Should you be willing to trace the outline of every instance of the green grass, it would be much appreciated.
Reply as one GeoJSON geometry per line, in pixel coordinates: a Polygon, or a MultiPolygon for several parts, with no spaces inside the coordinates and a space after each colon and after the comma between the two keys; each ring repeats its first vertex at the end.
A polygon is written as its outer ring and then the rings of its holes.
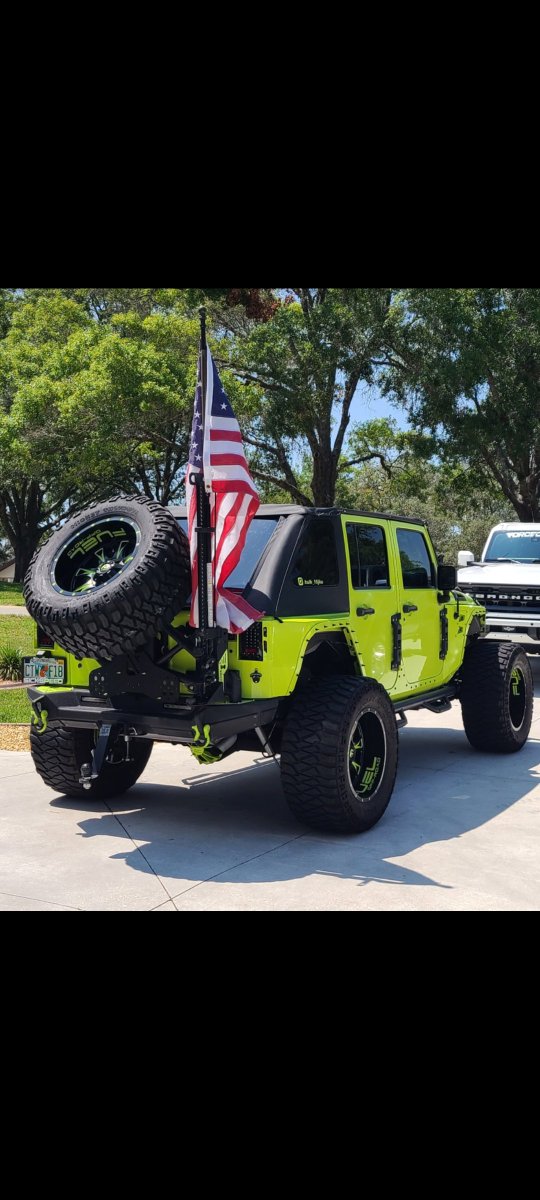
{"type": "Polygon", "coordinates": [[[27,697],[26,689],[0,689],[0,723],[30,723],[31,706],[27,697]]]}
{"type": "Polygon", "coordinates": [[[0,645],[7,645],[16,649],[20,649],[24,654],[29,655],[33,652],[33,623],[30,617],[8,616],[4,616],[0,615],[0,645]]]}
{"type": "Polygon", "coordinates": [[[6,605],[23,606],[24,602],[22,594],[22,585],[19,583],[9,583],[0,579],[0,605],[6,605]]]}

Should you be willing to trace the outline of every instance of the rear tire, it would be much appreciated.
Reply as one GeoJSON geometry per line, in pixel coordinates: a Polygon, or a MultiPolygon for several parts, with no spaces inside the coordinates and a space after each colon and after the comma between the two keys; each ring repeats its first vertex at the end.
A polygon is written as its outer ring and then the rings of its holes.
{"type": "Polygon", "coordinates": [[[374,680],[335,676],[320,680],[295,698],[285,726],[281,760],[283,789],[291,811],[299,821],[318,829],[361,833],[371,828],[383,815],[393,791],[398,763],[398,734],[394,709],[386,691],[374,680]]]}
{"type": "Polygon", "coordinates": [[[472,644],[467,650],[463,666],[460,696],[465,733],[471,745],[480,751],[500,753],[513,753],[521,749],[527,740],[532,720],[534,692],[531,668],[526,653],[521,646],[508,642],[480,641],[472,644]]]}
{"type": "Polygon", "coordinates": [[[91,783],[91,789],[85,790],[79,782],[82,765],[92,761],[91,754],[95,744],[93,734],[84,730],[69,729],[59,723],[51,723],[41,735],[32,727],[30,734],[31,752],[36,770],[46,784],[55,791],[70,797],[76,797],[91,801],[105,800],[124,793],[135,784],[147,765],[154,744],[143,740],[131,741],[130,751],[133,761],[129,763],[122,761],[114,764],[104,763],[99,779],[91,783]]]}

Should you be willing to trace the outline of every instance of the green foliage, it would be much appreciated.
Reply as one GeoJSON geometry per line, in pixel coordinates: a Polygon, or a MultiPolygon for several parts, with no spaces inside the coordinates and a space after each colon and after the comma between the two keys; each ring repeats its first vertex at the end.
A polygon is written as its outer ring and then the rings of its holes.
{"type": "Polygon", "coordinates": [[[186,304],[187,289],[120,288],[70,289],[25,289],[25,300],[34,302],[44,298],[52,298],[60,295],[78,304],[88,316],[103,324],[109,323],[116,314],[135,312],[142,320],[156,311],[166,312],[175,310],[179,304],[186,304]]]}
{"type": "Polygon", "coordinates": [[[429,516],[439,548],[454,561],[457,544],[478,554],[489,526],[515,511],[521,519],[540,518],[540,289],[0,289],[0,532],[16,550],[18,578],[42,536],[74,508],[121,488],[140,490],[166,504],[182,498],[195,384],[198,331],[197,306],[207,303],[212,348],[243,431],[252,468],[264,499],[388,509],[429,516]],[[402,431],[390,420],[351,423],[351,405],[358,386],[377,384],[409,413],[412,428],[402,431]]]}
{"type": "Polygon", "coordinates": [[[0,345],[0,531],[6,534],[15,550],[19,580],[41,536],[73,507],[121,488],[138,489],[166,504],[182,492],[196,373],[198,323],[185,314],[185,300],[178,290],[154,289],[51,289],[30,289],[10,303],[10,326],[0,345]]]}
{"type": "Polygon", "coordinates": [[[277,303],[272,320],[237,328],[235,341],[226,344],[230,364],[239,378],[259,389],[259,401],[246,439],[255,451],[252,462],[255,477],[266,485],[285,490],[290,498],[304,503],[333,504],[339,472],[352,464],[342,458],[350,419],[350,406],[360,380],[373,381],[376,356],[385,338],[385,326],[391,302],[389,289],[286,289],[287,295],[277,303]],[[309,456],[311,463],[311,474],[307,490],[292,464],[309,456]]]}
{"type": "Polygon", "coordinates": [[[23,654],[20,648],[16,648],[11,645],[4,645],[0,644],[0,680],[9,681],[17,681],[22,679],[22,664],[23,654]]]}
{"type": "Polygon", "coordinates": [[[0,689],[0,723],[17,724],[29,724],[31,717],[31,706],[25,689],[0,689]]]}
{"type": "Polygon", "coordinates": [[[9,328],[10,322],[13,299],[13,289],[0,288],[0,339],[6,336],[9,328]]]}
{"type": "Polygon", "coordinates": [[[384,358],[384,386],[387,392],[406,406],[413,424],[431,432],[442,460],[451,464],[465,460],[476,473],[477,480],[498,486],[521,520],[540,520],[540,289],[457,289],[406,289],[394,299],[392,324],[384,358]]]}
{"type": "Polygon", "coordinates": [[[492,525],[513,518],[511,507],[497,491],[478,484],[464,467],[450,468],[444,465],[405,456],[395,466],[394,472],[389,476],[379,464],[367,464],[358,469],[349,480],[347,496],[340,499],[342,503],[368,511],[391,512],[423,520],[427,523],[436,549],[447,563],[457,564],[457,554],[460,549],[469,549],[478,558],[492,525]]]}

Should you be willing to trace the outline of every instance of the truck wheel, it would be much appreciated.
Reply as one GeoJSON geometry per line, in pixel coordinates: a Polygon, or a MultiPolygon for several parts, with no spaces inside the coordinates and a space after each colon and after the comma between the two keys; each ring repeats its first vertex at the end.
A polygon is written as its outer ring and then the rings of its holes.
{"type": "Polygon", "coordinates": [[[189,542],[171,512],[145,497],[120,495],[110,501],[93,504],[86,511],[65,523],[34,556],[24,580],[24,597],[29,612],[39,626],[63,648],[77,656],[104,660],[135,650],[151,641],[156,634],[164,630],[185,602],[191,590],[189,542]]]}
{"type": "Polygon", "coordinates": [[[141,740],[132,741],[130,747],[131,762],[120,761],[124,750],[124,743],[119,747],[118,762],[105,763],[98,780],[94,781],[89,790],[85,790],[79,782],[82,764],[91,762],[91,753],[94,746],[93,733],[83,730],[69,729],[59,723],[51,723],[41,735],[33,727],[30,734],[31,754],[37,771],[47,785],[55,791],[70,797],[79,797],[91,801],[105,800],[124,793],[134,785],[146,766],[154,743],[141,740]]]}
{"type": "Polygon", "coordinates": [[[460,697],[465,733],[471,745],[478,750],[500,753],[511,753],[520,750],[527,739],[531,725],[533,706],[533,683],[531,669],[525,651],[518,645],[506,642],[480,641],[472,644],[467,650],[463,665],[460,697]]]}
{"type": "Polygon", "coordinates": [[[283,739],[281,765],[284,793],[290,808],[299,821],[319,829],[358,833],[370,829],[383,815],[393,791],[398,761],[398,734],[394,709],[385,690],[374,680],[335,676],[320,680],[311,688],[296,697],[286,722],[283,739]]]}

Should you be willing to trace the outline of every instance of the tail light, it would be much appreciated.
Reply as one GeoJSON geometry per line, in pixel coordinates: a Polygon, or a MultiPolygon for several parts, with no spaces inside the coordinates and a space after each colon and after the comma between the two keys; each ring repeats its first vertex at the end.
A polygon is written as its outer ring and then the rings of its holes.
{"type": "Polygon", "coordinates": [[[52,648],[54,645],[54,639],[38,626],[37,629],[37,648],[52,648]]]}
{"type": "Polygon", "coordinates": [[[263,639],[262,622],[258,621],[251,625],[245,632],[240,635],[239,642],[239,658],[242,660],[251,660],[262,661],[264,656],[263,653],[263,639]]]}

